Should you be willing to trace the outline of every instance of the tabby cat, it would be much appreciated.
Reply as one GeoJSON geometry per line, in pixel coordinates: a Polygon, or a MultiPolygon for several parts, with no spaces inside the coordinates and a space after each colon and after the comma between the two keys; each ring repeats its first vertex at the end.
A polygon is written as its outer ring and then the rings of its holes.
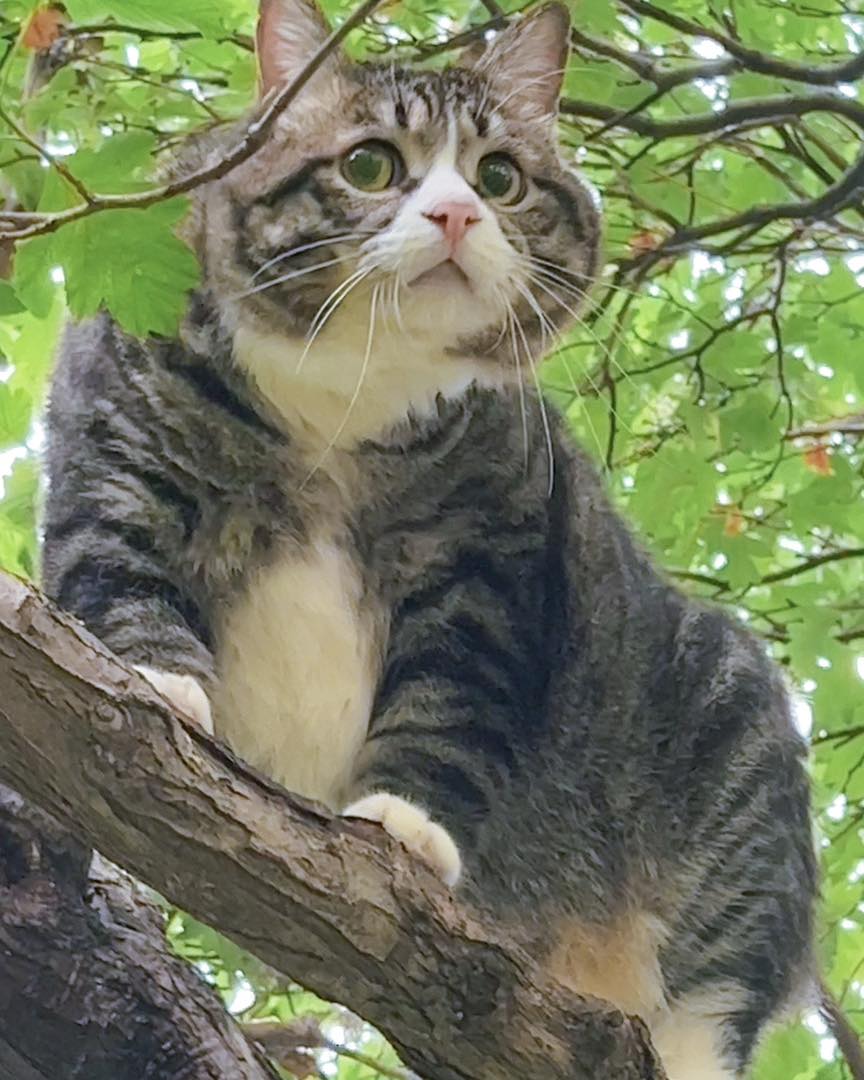
{"type": "MultiPolygon", "coordinates": [[[[599,210],[589,187],[557,156],[555,114],[567,53],[568,13],[554,3],[515,21],[475,54],[441,72],[329,58],[251,159],[196,192],[184,234],[202,261],[203,277],[177,339],[133,340],[106,316],[68,329],[50,400],[44,579],[48,591],[186,712],[227,739],[240,755],[288,787],[344,813],[379,821],[449,884],[518,933],[555,978],[645,1018],[672,1080],[724,1080],[743,1075],[764,1025],[808,992],[815,875],[801,743],[791,724],[788,697],[761,644],[723,614],[688,600],[660,575],[610,507],[595,470],[536,392],[535,365],[554,335],[569,326],[598,267],[599,210]]],[[[296,74],[328,33],[311,0],[263,0],[257,41],[263,91],[269,94],[296,74]]],[[[237,139],[236,129],[197,137],[179,156],[183,170],[215,160],[237,139]]]]}

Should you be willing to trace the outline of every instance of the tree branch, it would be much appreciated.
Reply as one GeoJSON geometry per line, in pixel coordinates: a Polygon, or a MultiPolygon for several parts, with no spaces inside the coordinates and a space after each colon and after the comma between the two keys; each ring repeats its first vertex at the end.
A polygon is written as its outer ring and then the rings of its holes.
{"type": "Polygon", "coordinates": [[[671,28],[690,37],[706,38],[720,45],[745,68],[753,72],[783,79],[823,86],[855,81],[864,75],[864,54],[855,55],[840,63],[831,65],[812,65],[783,60],[748,47],[729,35],[666,10],[646,0],[619,0],[620,5],[635,15],[660,22],[671,28]]]}
{"type": "Polygon", "coordinates": [[[172,714],[151,688],[69,617],[55,610],[33,589],[7,576],[0,578],[0,775],[107,856],[271,965],[325,997],[348,1004],[386,1033],[410,1067],[429,1080],[634,1080],[659,1080],[663,1076],[642,1024],[597,1001],[574,998],[551,980],[507,932],[465,907],[371,823],[332,817],[256,774],[198,728],[172,714]]]}
{"type": "Polygon", "coordinates": [[[857,1033],[835,997],[823,981],[820,988],[820,1012],[834,1037],[848,1066],[852,1080],[864,1080],[864,1047],[857,1033]]]}
{"type": "Polygon", "coordinates": [[[101,195],[84,192],[85,202],[67,210],[54,213],[25,215],[24,221],[18,214],[0,211],[0,221],[11,221],[19,225],[18,229],[0,229],[0,240],[22,240],[54,232],[63,225],[79,220],[99,211],[114,209],[143,209],[162,201],[184,194],[208,182],[224,176],[255,153],[264,143],[278,117],[296,97],[329,55],[354,28],[362,23],[380,4],[383,0],[364,0],[309,59],[297,76],[274,96],[265,100],[259,114],[251,121],[239,142],[221,158],[213,164],[149,190],[127,195],[101,195]]]}
{"type": "Polygon", "coordinates": [[[823,92],[779,95],[760,98],[743,99],[728,103],[724,109],[665,120],[657,120],[631,110],[620,112],[611,106],[574,98],[563,98],[560,105],[561,113],[566,116],[581,117],[599,120],[610,126],[618,126],[644,136],[657,140],[722,132],[745,125],[763,124],[772,125],[784,119],[803,116],[813,112],[833,113],[850,120],[864,131],[864,106],[855,100],[835,94],[823,92]]]}

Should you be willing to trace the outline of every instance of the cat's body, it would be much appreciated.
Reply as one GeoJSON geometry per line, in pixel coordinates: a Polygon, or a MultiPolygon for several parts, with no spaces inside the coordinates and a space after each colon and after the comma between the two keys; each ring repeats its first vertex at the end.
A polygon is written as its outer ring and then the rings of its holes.
{"type": "MultiPolygon", "coordinates": [[[[375,323],[384,291],[347,298],[307,356],[302,335],[339,277],[320,289],[292,280],[238,300],[274,252],[358,225],[342,195],[335,219],[305,230],[301,220],[333,197],[328,172],[303,166],[323,136],[290,128],[287,144],[301,165],[284,184],[272,161],[252,165],[232,189],[201,198],[191,228],[208,275],[177,342],[132,342],[105,317],[69,332],[52,393],[44,572],[48,590],[121,654],[151,670],[193,676],[207,691],[217,730],[246,758],[296,791],[380,820],[440,873],[509,926],[559,979],[646,1017],[672,1080],[727,1080],[745,1067],[759,1031],[808,982],[814,870],[800,742],[790,723],[785,690],[758,643],[718,612],[692,604],[658,574],[610,508],[594,470],[552,416],[548,435],[535,393],[519,388],[500,360],[502,334],[489,316],[499,294],[471,292],[482,251],[425,285],[406,285],[402,309],[375,323]]],[[[427,175],[459,166],[467,112],[480,139],[495,124],[495,87],[459,74],[421,76],[389,71],[392,123],[425,147],[427,175]]],[[[528,248],[544,257],[539,235],[576,253],[568,282],[594,270],[597,213],[571,179],[544,174],[537,188],[528,248]]],[[[418,215],[450,236],[460,204],[449,188],[418,215]]],[[[383,200],[364,210],[364,235],[393,235],[383,200]]],[[[525,348],[537,353],[544,325],[522,310],[525,348]]],[[[540,160],[546,133],[524,134],[528,162],[540,160]]],[[[459,240],[486,214],[472,203],[459,240]]],[[[500,236],[487,229],[488,250],[506,259],[500,236]]],[[[559,324],[567,314],[547,300],[543,314],[559,324]]],[[[403,200],[422,199],[428,185],[418,180],[403,200]]]]}

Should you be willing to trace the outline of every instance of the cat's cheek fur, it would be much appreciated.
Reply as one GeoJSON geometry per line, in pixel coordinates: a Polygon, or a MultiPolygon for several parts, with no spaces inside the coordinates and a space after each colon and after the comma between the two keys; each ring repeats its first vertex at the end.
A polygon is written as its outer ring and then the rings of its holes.
{"type": "Polygon", "coordinates": [[[431,820],[425,811],[396,795],[384,791],[363,797],[350,805],[343,811],[343,816],[364,818],[380,823],[389,834],[403,844],[407,849],[426,863],[444,883],[451,887],[457,884],[461,875],[461,858],[456,844],[444,828],[431,820]]]}
{"type": "Polygon", "coordinates": [[[164,697],[179,711],[196,722],[211,736],[214,732],[210,704],[206,693],[194,676],[159,670],[136,664],[136,670],[164,697]]]}

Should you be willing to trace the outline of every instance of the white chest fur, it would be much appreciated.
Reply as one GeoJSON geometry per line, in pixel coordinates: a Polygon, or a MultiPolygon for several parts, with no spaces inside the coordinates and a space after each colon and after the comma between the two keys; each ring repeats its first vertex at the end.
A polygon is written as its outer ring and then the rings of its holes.
{"type": "Polygon", "coordinates": [[[355,759],[366,735],[378,666],[374,616],[361,607],[362,584],[349,558],[331,543],[320,540],[264,569],[226,616],[219,630],[217,652],[220,686],[214,696],[215,728],[245,759],[292,790],[341,810],[355,759]]]}

